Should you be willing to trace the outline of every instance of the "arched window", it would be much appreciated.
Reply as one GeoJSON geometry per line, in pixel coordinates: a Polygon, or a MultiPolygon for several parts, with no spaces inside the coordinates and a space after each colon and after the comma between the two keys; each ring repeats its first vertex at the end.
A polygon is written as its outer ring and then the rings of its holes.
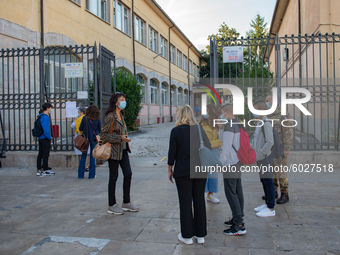
{"type": "Polygon", "coordinates": [[[177,93],[178,97],[178,106],[179,106],[183,105],[183,101],[181,100],[183,100],[182,95],[182,89],[179,88],[177,93]]]}
{"type": "Polygon", "coordinates": [[[165,105],[169,104],[167,102],[167,86],[165,82],[163,82],[162,85],[162,91],[161,89],[162,93],[162,105],[165,105]]]}
{"type": "Polygon", "coordinates": [[[158,104],[158,96],[157,98],[158,90],[157,85],[155,80],[151,79],[150,81],[150,85],[151,99],[151,104],[158,104]]]}
{"type": "Polygon", "coordinates": [[[171,98],[172,106],[176,105],[175,104],[175,100],[174,102],[175,98],[175,86],[172,85],[171,88],[171,98]]]}
{"type": "Polygon", "coordinates": [[[188,104],[188,90],[184,90],[183,99],[183,104],[188,104]]]}
{"type": "Polygon", "coordinates": [[[141,103],[145,104],[145,100],[146,102],[145,97],[146,97],[145,92],[145,82],[142,76],[138,75],[137,76],[137,80],[138,84],[142,86],[141,90],[141,94],[143,94],[143,96],[141,102],[141,103]]]}

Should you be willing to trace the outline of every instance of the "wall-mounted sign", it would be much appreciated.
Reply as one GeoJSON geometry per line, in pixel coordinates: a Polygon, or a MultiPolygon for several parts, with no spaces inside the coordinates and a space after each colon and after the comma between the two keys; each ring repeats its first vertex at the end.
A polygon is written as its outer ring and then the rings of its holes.
{"type": "Polygon", "coordinates": [[[88,99],[88,91],[77,91],[77,99],[88,99]]]}
{"type": "Polygon", "coordinates": [[[244,62],[243,61],[243,47],[239,46],[225,46],[227,47],[223,47],[223,63],[244,62]]]}

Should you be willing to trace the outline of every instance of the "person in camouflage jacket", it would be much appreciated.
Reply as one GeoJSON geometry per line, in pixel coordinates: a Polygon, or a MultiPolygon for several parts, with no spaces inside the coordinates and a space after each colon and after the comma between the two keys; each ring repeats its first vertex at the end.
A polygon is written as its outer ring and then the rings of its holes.
{"type": "MultiPolygon", "coordinates": [[[[273,160],[273,167],[278,166],[280,167],[287,166],[287,160],[290,150],[291,145],[293,138],[293,127],[282,127],[281,122],[285,119],[290,119],[289,113],[286,115],[281,115],[281,110],[279,105],[276,110],[271,114],[267,116],[270,119],[278,119],[281,121],[274,121],[274,127],[279,135],[280,141],[284,146],[284,158],[281,157],[273,160]]],[[[287,173],[283,171],[277,172],[273,171],[273,179],[276,195],[278,197],[277,191],[280,185],[281,197],[277,200],[277,204],[283,204],[289,201],[288,188],[288,182],[287,173]]],[[[269,109],[272,105],[272,95],[268,95],[266,99],[267,106],[269,109]]],[[[285,122],[285,126],[290,126],[293,124],[290,122],[285,122]]]]}

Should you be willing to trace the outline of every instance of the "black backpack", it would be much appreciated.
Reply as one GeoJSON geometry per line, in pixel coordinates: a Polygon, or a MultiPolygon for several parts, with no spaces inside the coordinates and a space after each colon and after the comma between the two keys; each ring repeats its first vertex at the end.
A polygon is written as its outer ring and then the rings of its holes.
{"type": "MultiPolygon", "coordinates": [[[[280,157],[285,158],[284,153],[284,146],[280,141],[279,136],[275,128],[273,126],[273,132],[274,144],[271,149],[272,154],[274,159],[278,159],[280,157]]],[[[263,133],[265,138],[264,126],[264,124],[261,128],[261,129],[263,133]]]]}
{"type": "Polygon", "coordinates": [[[44,132],[40,119],[42,115],[40,116],[38,116],[34,123],[34,128],[32,130],[32,135],[35,137],[40,137],[44,132]]]}

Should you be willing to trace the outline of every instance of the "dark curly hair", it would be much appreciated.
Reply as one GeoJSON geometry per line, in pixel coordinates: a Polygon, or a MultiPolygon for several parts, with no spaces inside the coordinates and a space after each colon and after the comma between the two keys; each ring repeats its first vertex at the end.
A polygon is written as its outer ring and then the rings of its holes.
{"type": "Polygon", "coordinates": [[[93,105],[90,105],[86,110],[85,115],[86,115],[88,119],[93,120],[99,120],[100,118],[100,112],[97,106],[93,105]]]}
{"type": "MultiPolygon", "coordinates": [[[[116,103],[117,103],[119,98],[123,96],[125,99],[126,97],[127,96],[123,93],[121,92],[117,92],[115,93],[111,96],[109,105],[105,113],[105,115],[106,117],[109,113],[117,111],[116,110],[116,103]]],[[[121,110],[122,117],[123,116],[124,116],[125,111],[123,110],[121,110]]]]}

